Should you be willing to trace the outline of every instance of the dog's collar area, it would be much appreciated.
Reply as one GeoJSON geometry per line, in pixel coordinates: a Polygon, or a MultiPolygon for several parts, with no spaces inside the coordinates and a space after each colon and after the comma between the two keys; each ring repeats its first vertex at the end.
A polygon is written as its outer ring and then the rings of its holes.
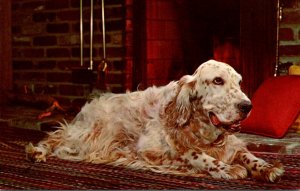
{"type": "Polygon", "coordinates": [[[225,145],[225,141],[224,141],[226,133],[219,135],[215,141],[210,144],[213,146],[219,146],[217,147],[224,146],[225,145]]]}

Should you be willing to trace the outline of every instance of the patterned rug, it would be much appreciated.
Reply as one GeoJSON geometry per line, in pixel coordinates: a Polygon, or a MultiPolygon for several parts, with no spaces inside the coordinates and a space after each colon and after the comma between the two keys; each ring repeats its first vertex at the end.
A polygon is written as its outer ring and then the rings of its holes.
{"type": "Polygon", "coordinates": [[[210,189],[217,190],[226,189],[230,190],[235,189],[241,189],[245,190],[256,189],[262,190],[277,189],[300,189],[300,155],[281,155],[261,153],[256,154],[266,160],[281,160],[285,167],[286,172],[280,181],[274,184],[261,182],[250,179],[240,180],[218,180],[208,177],[197,178],[193,177],[160,174],[148,171],[139,171],[105,165],[99,165],[80,162],[71,162],[52,157],[48,159],[46,163],[33,163],[25,160],[24,146],[30,141],[36,143],[45,135],[42,132],[38,131],[7,127],[5,124],[0,124],[0,189],[210,189]]]}

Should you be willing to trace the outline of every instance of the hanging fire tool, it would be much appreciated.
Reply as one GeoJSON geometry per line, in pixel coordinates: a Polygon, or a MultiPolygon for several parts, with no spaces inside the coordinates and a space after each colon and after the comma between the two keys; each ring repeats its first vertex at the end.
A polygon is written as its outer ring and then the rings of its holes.
{"type": "Polygon", "coordinates": [[[107,86],[106,79],[107,81],[106,76],[108,69],[108,62],[106,58],[106,41],[105,24],[105,15],[104,0],[101,1],[102,20],[102,37],[103,47],[102,45],[103,51],[103,57],[101,61],[98,66],[97,71],[97,88],[101,90],[108,91],[109,91],[109,87],[107,86]]]}
{"type": "Polygon", "coordinates": [[[82,0],[80,0],[80,67],[76,67],[72,68],[72,81],[73,83],[86,84],[92,84],[94,80],[93,77],[93,66],[92,55],[93,57],[92,49],[93,43],[92,45],[93,35],[93,0],[91,0],[91,6],[90,10],[91,14],[90,19],[90,44],[90,66],[88,67],[84,67],[83,42],[84,44],[83,35],[83,7],[82,0]]]}

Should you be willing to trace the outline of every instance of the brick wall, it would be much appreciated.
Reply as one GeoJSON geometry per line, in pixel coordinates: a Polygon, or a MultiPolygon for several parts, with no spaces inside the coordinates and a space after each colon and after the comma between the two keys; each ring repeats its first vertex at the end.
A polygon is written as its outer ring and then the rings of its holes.
{"type": "MultiPolygon", "coordinates": [[[[94,86],[89,84],[81,84],[73,83],[72,78],[72,68],[76,67],[80,67],[80,23],[79,0],[20,0],[12,2],[12,29],[13,71],[14,87],[15,91],[23,91],[25,85],[36,93],[41,93],[48,94],[67,104],[74,100],[85,98],[94,86]]],[[[107,58],[110,64],[110,69],[108,75],[108,84],[113,92],[120,92],[124,91],[126,65],[125,58],[125,49],[123,39],[125,29],[125,11],[124,0],[106,0],[105,4],[106,28],[106,48],[107,58]]],[[[102,53],[101,0],[94,0],[94,43],[93,47],[94,63],[94,71],[93,73],[95,80],[97,75],[96,70],[102,58],[102,53]]],[[[83,0],[84,30],[84,66],[89,67],[89,38],[90,2],[88,0],[83,0]]]]}
{"type": "MultiPolygon", "coordinates": [[[[300,65],[300,1],[298,0],[282,0],[281,2],[283,7],[282,12],[282,19],[280,23],[279,39],[280,39],[279,51],[280,59],[280,63],[283,64],[290,65],[286,63],[300,65]]],[[[286,75],[287,73],[287,67],[282,67],[282,69],[280,72],[281,75],[286,75]]]]}
{"type": "MultiPolygon", "coordinates": [[[[73,100],[85,98],[90,93],[92,86],[88,84],[77,84],[72,82],[72,68],[80,66],[80,46],[79,23],[79,0],[20,0],[12,2],[12,29],[13,69],[14,89],[17,91],[23,91],[25,85],[36,93],[42,93],[51,95],[58,99],[68,103],[73,100]]],[[[110,62],[110,67],[108,83],[113,92],[123,92],[126,88],[131,89],[132,69],[132,0],[105,0],[106,6],[105,5],[106,16],[106,28],[107,56],[110,62]]],[[[280,62],[285,63],[289,62],[300,65],[300,4],[299,0],[281,0],[283,7],[283,18],[280,24],[280,62]]],[[[170,24],[172,25],[163,32],[168,35],[168,41],[163,42],[169,46],[164,47],[161,38],[163,34],[154,39],[150,39],[152,44],[158,40],[162,50],[171,49],[175,51],[178,60],[181,59],[177,46],[172,46],[173,38],[178,29],[171,28],[174,21],[173,15],[169,12],[163,11],[149,17],[148,34],[156,34],[150,31],[156,27],[161,28],[170,24]],[[153,16],[162,16],[162,15],[171,17],[167,21],[163,23],[153,16]]],[[[94,12],[95,16],[94,21],[94,69],[96,69],[102,58],[101,15],[101,0],[94,0],[94,12]]],[[[89,67],[89,13],[90,1],[83,0],[84,5],[84,66],[89,67]]],[[[152,50],[157,51],[161,49],[153,49],[149,48],[148,52],[151,58],[149,58],[148,69],[151,78],[149,84],[156,83],[157,77],[166,77],[166,71],[163,76],[159,74],[162,73],[152,70],[157,67],[151,67],[151,63],[158,60],[166,62],[172,61],[169,57],[165,59],[166,53],[159,57],[163,51],[154,54],[152,50]]],[[[164,64],[168,67],[175,68],[168,64],[164,64]]],[[[94,71],[94,78],[96,78],[96,71],[94,71]]],[[[156,2],[168,2],[158,0],[156,2]]],[[[153,4],[152,0],[149,5],[153,4]]]]}

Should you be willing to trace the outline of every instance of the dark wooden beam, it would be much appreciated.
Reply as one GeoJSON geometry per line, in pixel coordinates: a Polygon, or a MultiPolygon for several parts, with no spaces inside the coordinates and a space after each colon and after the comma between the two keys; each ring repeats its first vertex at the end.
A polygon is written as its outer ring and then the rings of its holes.
{"type": "Polygon", "coordinates": [[[135,90],[139,87],[138,86],[142,85],[142,87],[146,87],[147,85],[147,62],[146,29],[146,0],[133,0],[133,54],[133,58],[132,85],[132,89],[135,90]]]}
{"type": "Polygon", "coordinates": [[[2,0],[4,1],[0,1],[0,21],[1,25],[0,30],[0,104],[4,104],[6,101],[4,93],[7,91],[12,89],[12,62],[11,37],[11,0],[2,0]]]}
{"type": "Polygon", "coordinates": [[[276,17],[277,13],[276,9],[277,5],[275,0],[241,0],[240,17],[240,34],[241,60],[242,72],[244,84],[245,91],[251,98],[255,91],[263,81],[269,77],[273,76],[276,62],[276,33],[277,21],[276,17]]]}

